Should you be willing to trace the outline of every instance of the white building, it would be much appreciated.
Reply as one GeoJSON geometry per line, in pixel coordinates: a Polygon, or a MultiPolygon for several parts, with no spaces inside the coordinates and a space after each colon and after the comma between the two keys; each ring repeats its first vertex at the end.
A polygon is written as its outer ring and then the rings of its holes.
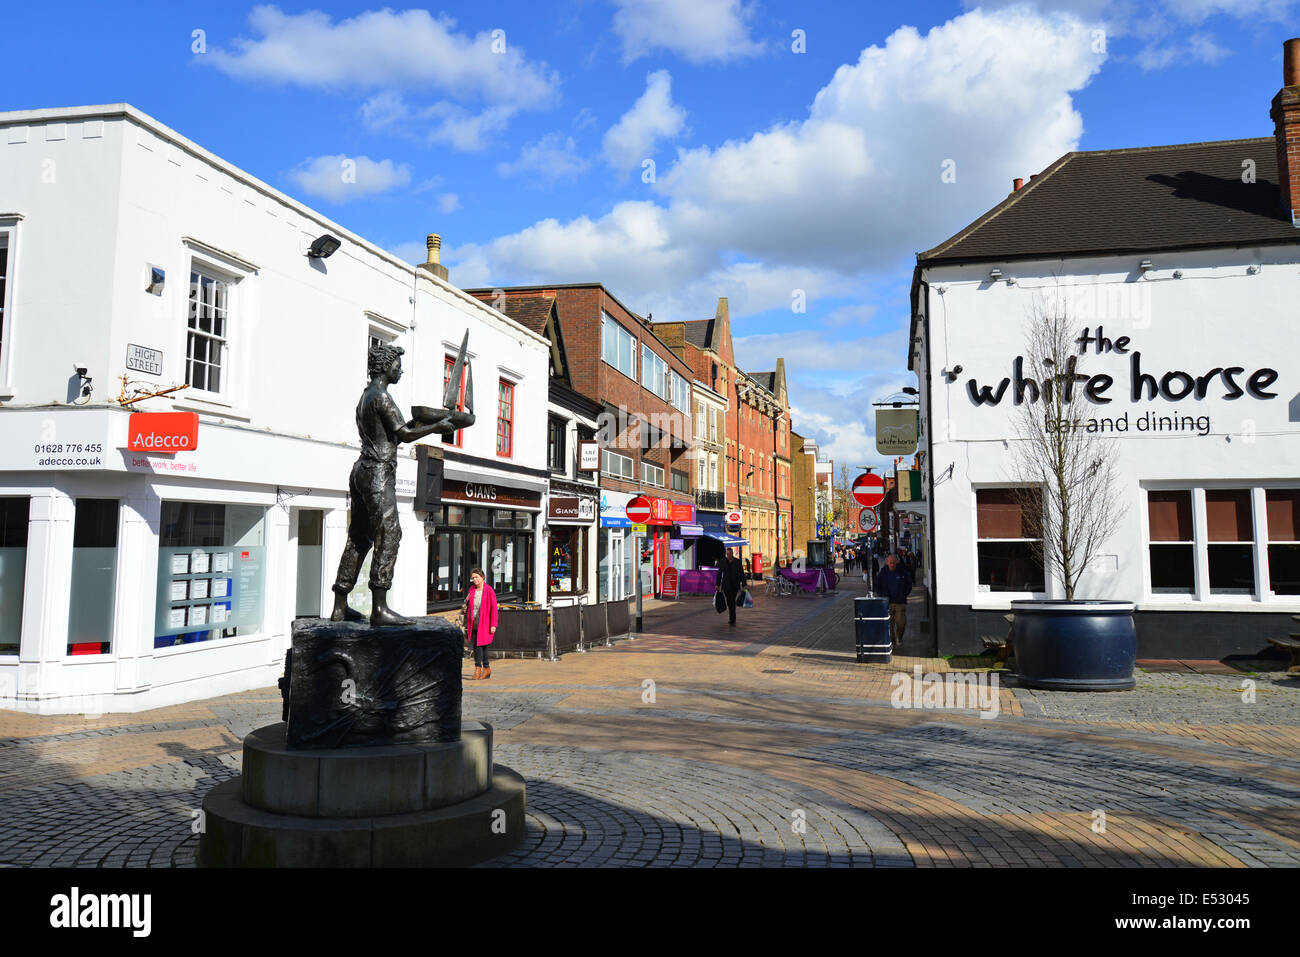
{"type": "MultiPolygon", "coordinates": [[[[0,403],[5,442],[0,453],[0,707],[39,712],[132,711],[272,684],[280,672],[293,618],[326,610],[346,533],[348,475],[359,447],[353,413],[366,379],[366,350],[378,338],[404,347],[405,377],[391,390],[400,408],[441,404],[445,365],[468,329],[479,424],[465,431],[460,449],[447,445],[445,506],[484,531],[468,538],[463,562],[493,567],[498,591],[539,598],[537,520],[545,487],[547,343],[423,268],[415,269],[123,103],[109,106],[0,113],[0,403]],[[142,416],[143,432],[169,437],[179,450],[129,451],[131,413],[189,412],[177,422],[142,416]],[[328,234],[340,244],[326,259],[307,255],[312,243],[328,234]],[[125,395],[190,386],[123,407],[125,395]]],[[[422,516],[414,511],[415,450],[405,445],[399,455],[398,500],[403,538],[389,604],[404,614],[421,614],[438,603],[422,516]]],[[[367,598],[365,568],[355,598],[367,598]]]]}
{"type": "Polygon", "coordinates": [[[924,550],[930,569],[939,654],[978,652],[980,635],[1004,636],[1010,600],[1035,597],[1064,598],[1063,587],[1035,561],[1014,495],[1015,412],[1042,390],[1016,370],[1025,349],[1022,329],[1038,304],[1056,297],[1066,303],[1078,326],[1076,392],[1089,427],[1115,440],[1125,514],[1078,588],[1078,597],[1136,601],[1139,657],[1214,658],[1267,651],[1267,638],[1295,630],[1289,617],[1300,609],[1300,353],[1294,346],[1300,299],[1300,232],[1291,224],[1300,202],[1300,169],[1286,167],[1300,155],[1300,74],[1275,99],[1276,137],[1065,155],[959,234],[918,257],[914,283],[911,366],[921,379],[925,493],[932,507],[924,550]]]}

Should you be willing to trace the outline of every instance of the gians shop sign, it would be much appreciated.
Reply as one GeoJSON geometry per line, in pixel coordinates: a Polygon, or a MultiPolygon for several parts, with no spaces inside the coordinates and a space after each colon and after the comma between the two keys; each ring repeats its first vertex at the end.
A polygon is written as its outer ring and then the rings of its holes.
{"type": "Polygon", "coordinates": [[[197,450],[198,414],[193,412],[168,412],[164,413],[131,413],[128,424],[128,450],[137,452],[173,453],[197,450]]]}

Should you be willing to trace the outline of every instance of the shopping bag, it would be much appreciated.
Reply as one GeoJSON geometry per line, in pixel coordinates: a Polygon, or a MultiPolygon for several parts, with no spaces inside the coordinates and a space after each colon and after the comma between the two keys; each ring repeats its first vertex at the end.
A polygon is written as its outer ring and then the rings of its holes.
{"type": "Polygon", "coordinates": [[[721,614],[727,610],[727,606],[725,598],[721,590],[715,591],[714,604],[715,611],[721,614]]]}
{"type": "Polygon", "coordinates": [[[743,598],[740,607],[747,608],[753,608],[753,601],[748,589],[746,589],[743,594],[743,598]]]}

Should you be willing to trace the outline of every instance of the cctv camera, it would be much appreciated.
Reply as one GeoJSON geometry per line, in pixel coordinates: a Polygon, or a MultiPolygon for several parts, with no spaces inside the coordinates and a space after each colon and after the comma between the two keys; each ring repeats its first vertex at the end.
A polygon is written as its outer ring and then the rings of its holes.
{"type": "Polygon", "coordinates": [[[88,368],[84,366],[78,365],[76,368],[76,372],[79,377],[85,378],[88,368]]]}
{"type": "Polygon", "coordinates": [[[961,374],[963,370],[963,366],[959,364],[952,369],[953,374],[957,375],[961,374]]]}

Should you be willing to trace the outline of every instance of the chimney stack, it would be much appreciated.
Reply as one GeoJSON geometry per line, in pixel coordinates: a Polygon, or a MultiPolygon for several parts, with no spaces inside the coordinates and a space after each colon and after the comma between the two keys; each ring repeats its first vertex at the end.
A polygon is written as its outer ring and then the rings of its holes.
{"type": "Polygon", "coordinates": [[[1284,41],[1283,87],[1274,97],[1270,114],[1275,124],[1275,140],[1277,153],[1280,200],[1284,215],[1288,216],[1294,226],[1300,227],[1300,37],[1284,41]]]}
{"type": "Polygon", "coordinates": [[[1024,182],[1023,178],[1015,178],[1013,181],[1013,192],[1018,191],[1023,187],[1024,182]]]}
{"type": "Polygon", "coordinates": [[[447,268],[440,264],[440,256],[441,236],[437,234],[429,234],[426,241],[427,249],[427,261],[419,267],[447,282],[449,274],[447,268]]]}

